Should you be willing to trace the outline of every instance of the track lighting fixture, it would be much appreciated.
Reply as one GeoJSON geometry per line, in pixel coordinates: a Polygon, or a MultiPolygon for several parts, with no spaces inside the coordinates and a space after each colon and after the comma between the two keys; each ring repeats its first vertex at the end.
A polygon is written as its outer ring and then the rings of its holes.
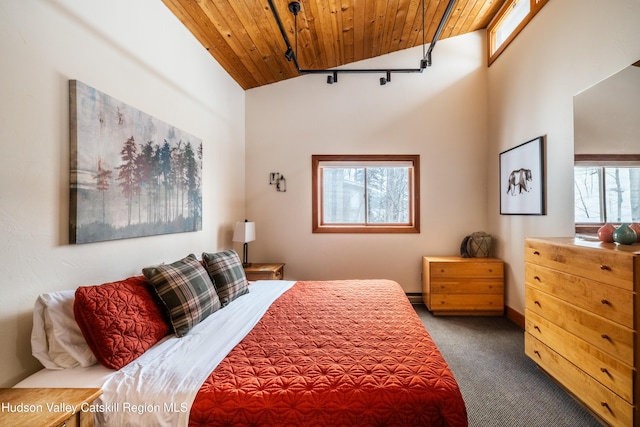
{"type": "Polygon", "coordinates": [[[384,85],[391,81],[391,73],[422,73],[424,69],[432,65],[431,54],[434,47],[440,36],[442,31],[455,3],[455,0],[450,0],[429,46],[428,51],[426,48],[425,33],[425,0],[422,0],[422,19],[423,57],[420,61],[419,68],[372,69],[301,69],[297,59],[297,36],[298,32],[297,21],[297,17],[302,8],[298,1],[289,2],[288,9],[294,16],[295,51],[290,43],[286,32],[275,7],[272,0],[267,1],[281,33],[283,39],[287,48],[284,55],[288,61],[293,62],[299,74],[305,74],[332,73],[327,76],[327,84],[338,83],[337,73],[386,73],[386,77],[380,77],[380,85],[384,85]]]}

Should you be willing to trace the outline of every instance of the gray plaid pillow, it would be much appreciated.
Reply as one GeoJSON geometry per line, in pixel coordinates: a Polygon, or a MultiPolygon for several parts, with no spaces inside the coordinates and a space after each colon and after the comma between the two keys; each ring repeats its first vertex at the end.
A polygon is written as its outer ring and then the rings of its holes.
{"type": "Polygon", "coordinates": [[[202,258],[209,276],[214,284],[223,307],[227,305],[236,298],[249,292],[248,282],[240,258],[234,249],[216,253],[203,253],[202,258]]]}
{"type": "Polygon", "coordinates": [[[144,268],[142,271],[157,296],[164,306],[169,317],[174,333],[179,337],[186,335],[192,328],[211,314],[222,307],[214,286],[202,265],[192,253],[186,257],[173,263],[144,268]]]}

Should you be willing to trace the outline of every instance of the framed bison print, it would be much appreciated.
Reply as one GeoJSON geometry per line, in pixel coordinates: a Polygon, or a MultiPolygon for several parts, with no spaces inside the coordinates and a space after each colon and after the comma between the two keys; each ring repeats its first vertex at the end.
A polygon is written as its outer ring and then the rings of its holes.
{"type": "Polygon", "coordinates": [[[500,214],[507,215],[545,215],[545,190],[544,167],[544,137],[539,137],[500,153],[500,214]]]}

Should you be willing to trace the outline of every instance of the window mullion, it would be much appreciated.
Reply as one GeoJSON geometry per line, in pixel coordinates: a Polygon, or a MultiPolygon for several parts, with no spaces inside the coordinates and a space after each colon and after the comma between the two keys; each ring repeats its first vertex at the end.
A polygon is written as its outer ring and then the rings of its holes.
{"type": "Polygon", "coordinates": [[[606,191],[606,182],[605,184],[606,176],[606,168],[602,166],[598,169],[600,190],[602,196],[600,199],[601,205],[600,209],[601,213],[601,219],[603,223],[608,222],[607,209],[607,199],[608,199],[606,191]]]}
{"type": "Polygon", "coordinates": [[[364,201],[364,224],[366,227],[369,223],[368,218],[368,169],[366,166],[364,169],[364,189],[363,193],[364,201]]]}

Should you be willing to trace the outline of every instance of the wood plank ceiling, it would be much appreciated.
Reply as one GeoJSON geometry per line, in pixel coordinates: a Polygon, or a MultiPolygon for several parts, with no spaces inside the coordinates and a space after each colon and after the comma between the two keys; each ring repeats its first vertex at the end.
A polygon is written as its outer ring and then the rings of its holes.
{"type": "MultiPolygon", "coordinates": [[[[298,38],[297,58],[301,69],[328,69],[400,50],[422,45],[422,0],[299,0],[301,10],[297,18],[298,38]]],[[[299,75],[293,63],[286,60],[284,54],[286,47],[267,0],[162,0],[165,4],[244,90],[292,78],[299,75]]],[[[457,0],[439,40],[485,28],[506,0],[457,0]]],[[[448,4],[448,0],[424,0],[426,44],[430,42],[448,4]]],[[[273,0],[291,44],[294,45],[294,17],[288,8],[290,0],[273,0]]],[[[437,61],[437,48],[434,48],[434,62],[437,61]]],[[[415,58],[417,67],[420,58],[415,58]]]]}

